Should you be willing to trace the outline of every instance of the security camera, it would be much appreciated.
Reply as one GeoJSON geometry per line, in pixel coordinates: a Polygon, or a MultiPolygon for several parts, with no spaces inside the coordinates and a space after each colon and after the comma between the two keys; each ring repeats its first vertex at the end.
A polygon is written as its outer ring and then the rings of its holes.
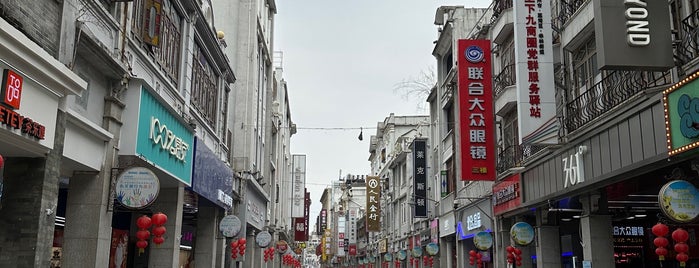
{"type": "Polygon", "coordinates": [[[453,208],[456,209],[459,207],[459,202],[458,200],[454,200],[453,203],[453,208]]]}

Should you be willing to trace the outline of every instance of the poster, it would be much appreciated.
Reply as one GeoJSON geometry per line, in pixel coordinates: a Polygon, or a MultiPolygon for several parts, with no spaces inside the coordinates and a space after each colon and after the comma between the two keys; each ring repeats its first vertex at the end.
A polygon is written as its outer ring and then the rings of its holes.
{"type": "Polygon", "coordinates": [[[112,229],[112,235],[110,249],[109,268],[126,268],[127,264],[127,259],[129,236],[129,230],[112,229]]]}

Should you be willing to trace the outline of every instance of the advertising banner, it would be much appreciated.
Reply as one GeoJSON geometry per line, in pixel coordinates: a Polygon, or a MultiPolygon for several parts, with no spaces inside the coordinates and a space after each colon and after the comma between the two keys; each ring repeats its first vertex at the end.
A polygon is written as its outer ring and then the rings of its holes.
{"type": "Polygon", "coordinates": [[[508,211],[518,208],[521,204],[520,174],[513,174],[499,182],[493,186],[493,211],[494,215],[499,215],[508,211]]]}
{"type": "Polygon", "coordinates": [[[198,194],[204,197],[213,203],[225,209],[232,209],[233,201],[232,197],[233,181],[233,173],[229,166],[222,161],[200,139],[196,138],[194,145],[195,150],[194,155],[194,160],[192,176],[192,190],[198,194]]]}
{"type": "Polygon", "coordinates": [[[496,158],[495,147],[494,117],[492,85],[491,56],[490,40],[458,40],[459,61],[458,68],[459,128],[460,152],[457,156],[461,158],[461,181],[476,181],[481,180],[494,181],[496,177],[495,162],[496,158]]]}
{"type": "Polygon", "coordinates": [[[414,139],[412,151],[413,156],[414,194],[415,207],[414,214],[414,218],[427,218],[427,206],[428,202],[427,195],[427,171],[426,148],[426,139],[414,139]]]}
{"type": "Polygon", "coordinates": [[[381,231],[380,224],[380,191],[381,193],[380,178],[377,176],[367,176],[366,183],[366,206],[367,210],[366,223],[367,232],[377,232],[381,231]]]}

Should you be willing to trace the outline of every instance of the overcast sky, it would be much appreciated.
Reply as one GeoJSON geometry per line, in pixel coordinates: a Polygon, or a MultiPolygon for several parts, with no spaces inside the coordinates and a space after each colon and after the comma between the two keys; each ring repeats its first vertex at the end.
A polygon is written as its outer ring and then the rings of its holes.
{"type": "Polygon", "coordinates": [[[437,35],[437,26],[433,24],[436,10],[441,5],[462,5],[466,7],[487,7],[491,1],[485,0],[457,1],[425,0],[278,0],[275,28],[275,51],[283,52],[283,76],[288,85],[292,119],[299,131],[291,137],[291,153],[306,155],[306,181],[312,200],[309,223],[312,231],[320,208],[320,199],[323,189],[330,186],[330,182],[348,174],[367,174],[371,171],[368,160],[370,135],[376,135],[376,126],[393,112],[396,116],[413,115],[427,115],[428,111],[418,109],[420,103],[424,103],[425,99],[405,99],[402,93],[394,89],[397,83],[417,76],[435,65],[436,61],[431,54],[437,35]],[[363,126],[363,142],[357,139],[363,126]]]}

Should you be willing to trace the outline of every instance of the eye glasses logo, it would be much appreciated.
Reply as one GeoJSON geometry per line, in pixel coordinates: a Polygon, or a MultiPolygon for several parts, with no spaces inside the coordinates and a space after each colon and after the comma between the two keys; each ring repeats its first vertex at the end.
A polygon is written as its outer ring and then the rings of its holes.
{"type": "Polygon", "coordinates": [[[699,137],[699,97],[691,98],[689,95],[685,94],[679,97],[678,104],[678,109],[677,111],[680,117],[680,130],[683,136],[691,139],[699,137]]]}
{"type": "Polygon", "coordinates": [[[484,53],[482,49],[478,46],[473,45],[468,47],[465,51],[465,56],[466,60],[472,63],[479,63],[483,61],[484,59],[484,53]]]}

